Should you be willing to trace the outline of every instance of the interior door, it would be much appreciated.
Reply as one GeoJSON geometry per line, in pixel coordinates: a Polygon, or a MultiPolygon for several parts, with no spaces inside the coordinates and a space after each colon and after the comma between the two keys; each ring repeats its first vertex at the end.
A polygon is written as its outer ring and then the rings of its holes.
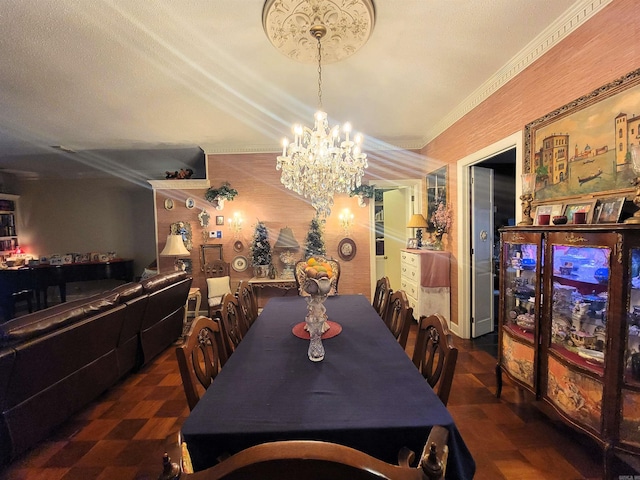
{"type": "Polygon", "coordinates": [[[493,200],[493,170],[474,166],[471,169],[471,266],[471,296],[472,334],[473,338],[492,332],[494,328],[494,320],[493,289],[494,285],[492,264],[494,227],[493,222],[494,215],[493,200]]]}
{"type": "Polygon", "coordinates": [[[400,250],[406,247],[407,230],[406,226],[407,222],[408,188],[397,188],[384,191],[383,196],[384,220],[384,239],[385,261],[384,272],[389,279],[393,290],[399,289],[401,284],[400,281],[400,250]]]}

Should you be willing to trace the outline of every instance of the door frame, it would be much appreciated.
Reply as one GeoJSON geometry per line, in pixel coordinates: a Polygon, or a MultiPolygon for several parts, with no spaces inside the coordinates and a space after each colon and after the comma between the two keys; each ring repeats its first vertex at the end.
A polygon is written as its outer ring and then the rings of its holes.
{"type": "MultiPolygon", "coordinates": [[[[369,183],[377,188],[407,187],[411,189],[411,198],[408,203],[408,219],[416,210],[416,206],[421,209],[423,195],[422,186],[424,180],[426,189],[426,176],[425,178],[413,179],[383,180],[379,180],[369,183]]],[[[370,230],[370,285],[371,289],[370,294],[372,299],[374,293],[377,279],[375,274],[376,270],[376,255],[375,232],[375,198],[369,199],[369,223],[372,227],[370,230]]]]}
{"type": "MultiPolygon", "coordinates": [[[[471,271],[470,237],[471,233],[471,201],[469,189],[470,175],[470,167],[507,150],[515,148],[516,168],[516,199],[521,189],[521,184],[523,149],[523,132],[519,131],[459,160],[456,165],[457,182],[456,195],[456,216],[458,228],[457,239],[457,281],[458,325],[451,323],[450,330],[459,337],[467,339],[471,338],[471,271]]],[[[522,212],[516,206],[516,223],[521,220],[522,212]]]]}

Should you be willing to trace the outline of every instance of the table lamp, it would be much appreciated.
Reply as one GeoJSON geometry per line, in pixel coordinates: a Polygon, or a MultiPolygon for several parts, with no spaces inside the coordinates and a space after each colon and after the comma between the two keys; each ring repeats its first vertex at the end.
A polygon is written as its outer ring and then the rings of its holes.
{"type": "Polygon", "coordinates": [[[274,250],[281,250],[280,257],[281,260],[284,265],[284,269],[281,275],[282,278],[294,278],[294,268],[296,261],[296,254],[292,251],[299,250],[299,245],[294,236],[291,228],[286,227],[281,229],[280,229],[278,238],[274,246],[274,250]]]}
{"type": "Polygon", "coordinates": [[[166,245],[162,251],[159,255],[161,256],[176,257],[174,265],[175,270],[184,270],[184,263],[178,257],[186,257],[190,256],[190,253],[185,246],[182,235],[178,234],[171,234],[167,236],[166,245]]]}
{"type": "Polygon", "coordinates": [[[418,248],[422,247],[422,228],[427,228],[428,225],[426,220],[422,214],[413,214],[410,219],[408,225],[407,223],[407,228],[412,228],[417,229],[416,232],[417,246],[418,248]]]}

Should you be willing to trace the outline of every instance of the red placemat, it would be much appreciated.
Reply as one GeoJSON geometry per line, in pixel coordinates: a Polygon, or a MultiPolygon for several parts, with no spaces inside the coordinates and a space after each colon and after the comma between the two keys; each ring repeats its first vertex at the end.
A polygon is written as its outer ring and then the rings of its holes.
{"type": "MultiPolygon", "coordinates": [[[[335,322],[328,320],[326,321],[330,328],[326,332],[322,334],[321,339],[328,339],[337,336],[342,330],[342,326],[335,322]]],[[[299,338],[308,340],[310,337],[309,333],[305,329],[305,322],[301,322],[293,326],[292,333],[299,338]]]]}

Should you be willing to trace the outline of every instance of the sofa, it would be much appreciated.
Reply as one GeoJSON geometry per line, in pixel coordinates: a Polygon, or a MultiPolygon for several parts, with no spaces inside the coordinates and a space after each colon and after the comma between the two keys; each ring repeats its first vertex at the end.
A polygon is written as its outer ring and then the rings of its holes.
{"type": "Polygon", "coordinates": [[[0,325],[0,465],[5,464],[51,434],[53,430],[124,377],[147,363],[179,338],[182,333],[184,310],[192,280],[185,272],[172,272],[154,276],[138,282],[127,283],[105,292],[82,299],[64,303],[11,320],[0,325]]]}

